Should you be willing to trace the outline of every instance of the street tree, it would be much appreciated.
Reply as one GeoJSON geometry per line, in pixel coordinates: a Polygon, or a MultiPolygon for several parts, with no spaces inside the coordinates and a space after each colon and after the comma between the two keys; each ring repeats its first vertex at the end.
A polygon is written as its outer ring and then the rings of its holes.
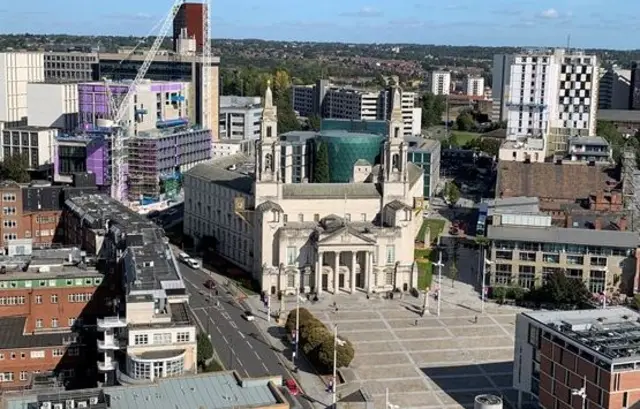
{"type": "Polygon", "coordinates": [[[453,181],[448,181],[445,185],[443,194],[445,199],[450,206],[455,206],[459,199],[460,199],[461,195],[460,191],[457,185],[453,181]]]}
{"type": "Polygon", "coordinates": [[[459,272],[458,269],[457,264],[457,260],[454,259],[448,271],[448,276],[451,280],[451,285],[453,289],[455,281],[456,280],[457,280],[459,272]]]}
{"type": "Polygon", "coordinates": [[[442,117],[446,109],[446,103],[444,97],[440,95],[435,95],[431,93],[425,93],[422,98],[422,127],[429,127],[440,124],[442,121],[442,117]]]}
{"type": "Polygon", "coordinates": [[[309,129],[315,131],[319,131],[321,126],[321,119],[317,114],[316,116],[315,114],[308,117],[309,129]]]}
{"type": "Polygon", "coordinates": [[[533,289],[528,292],[524,298],[528,301],[533,302],[539,305],[544,304],[548,304],[553,305],[557,308],[564,308],[569,309],[580,308],[588,303],[591,295],[583,280],[574,278],[568,278],[565,271],[558,271],[551,274],[542,286],[533,289]]]}
{"type": "MultiPolygon", "coordinates": [[[[330,372],[333,366],[334,350],[334,338],[332,335],[329,339],[322,343],[318,349],[318,364],[323,372],[330,372]]],[[[340,338],[338,344],[336,351],[336,367],[341,368],[348,367],[354,358],[355,353],[354,348],[350,341],[340,338]]]]}
{"type": "Polygon", "coordinates": [[[0,180],[10,180],[19,183],[26,183],[30,181],[30,178],[28,170],[29,166],[28,157],[26,154],[14,154],[4,158],[4,160],[0,165],[0,180]]]}
{"type": "Polygon", "coordinates": [[[475,127],[475,121],[473,115],[466,111],[458,115],[456,119],[456,126],[458,130],[463,131],[472,131],[475,127]]]}
{"type": "Polygon", "coordinates": [[[329,155],[328,148],[326,143],[320,143],[317,149],[313,172],[313,179],[314,183],[330,183],[329,155]]]}
{"type": "Polygon", "coordinates": [[[197,334],[197,362],[200,367],[206,367],[208,362],[213,356],[213,347],[206,333],[201,332],[197,334]]]}

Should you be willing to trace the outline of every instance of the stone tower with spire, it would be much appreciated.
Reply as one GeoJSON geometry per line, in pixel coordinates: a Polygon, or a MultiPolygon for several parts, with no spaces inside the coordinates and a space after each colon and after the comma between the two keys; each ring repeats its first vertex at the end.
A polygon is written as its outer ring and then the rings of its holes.
{"type": "Polygon", "coordinates": [[[256,142],[255,159],[255,169],[256,195],[261,196],[269,196],[274,197],[278,196],[278,191],[277,187],[281,181],[280,161],[281,153],[281,147],[279,142],[277,126],[277,108],[273,103],[273,97],[271,87],[271,83],[269,80],[265,93],[261,121],[261,128],[260,139],[256,142]]]}
{"type": "Polygon", "coordinates": [[[407,156],[406,145],[404,141],[403,130],[404,123],[402,115],[401,96],[399,89],[396,87],[393,92],[393,102],[391,115],[388,128],[388,139],[385,144],[384,161],[384,178],[385,182],[398,183],[406,183],[408,179],[407,171],[407,156]]]}

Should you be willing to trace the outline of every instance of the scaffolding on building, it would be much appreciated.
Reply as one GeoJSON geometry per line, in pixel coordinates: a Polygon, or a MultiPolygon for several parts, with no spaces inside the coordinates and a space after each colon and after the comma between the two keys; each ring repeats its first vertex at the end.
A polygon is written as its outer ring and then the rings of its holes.
{"type": "Polygon", "coordinates": [[[156,140],[152,138],[131,138],[128,144],[128,192],[130,201],[137,201],[144,197],[160,197],[160,185],[157,156],[157,147],[156,140]]]}
{"type": "Polygon", "coordinates": [[[635,232],[640,232],[640,169],[638,171],[636,154],[632,148],[628,147],[623,151],[622,166],[622,184],[625,209],[631,222],[631,230],[635,232]]]}

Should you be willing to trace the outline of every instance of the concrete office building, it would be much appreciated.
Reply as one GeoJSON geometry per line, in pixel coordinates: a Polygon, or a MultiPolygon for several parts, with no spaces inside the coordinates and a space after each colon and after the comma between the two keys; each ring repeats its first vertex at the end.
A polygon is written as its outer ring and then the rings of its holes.
{"type": "MultiPolygon", "coordinates": [[[[552,51],[530,51],[510,56],[497,56],[494,63],[511,65],[507,66],[494,66],[494,73],[499,84],[494,90],[503,92],[493,96],[495,102],[507,113],[503,115],[507,122],[507,140],[517,142],[525,149],[542,157],[558,154],[564,155],[568,148],[568,139],[572,136],[594,136],[595,132],[598,97],[598,66],[597,57],[576,52],[568,53],[561,49],[552,51]],[[504,75],[508,69],[510,74],[504,75]],[[509,78],[508,84],[504,78],[509,78]]],[[[510,153],[515,147],[509,146],[510,153]]]]}
{"type": "Polygon", "coordinates": [[[49,51],[43,53],[44,65],[44,77],[45,81],[75,81],[79,82],[92,80],[92,65],[98,63],[98,57],[97,53],[76,52],[77,51],[59,52],[49,51]]]}
{"type": "Polygon", "coordinates": [[[54,182],[61,183],[71,183],[74,173],[82,172],[88,172],[94,175],[96,184],[102,191],[107,191],[110,184],[110,179],[111,171],[109,164],[111,157],[111,143],[106,135],[85,133],[76,135],[58,135],[55,141],[54,152],[54,182]]]}
{"type": "MultiPolygon", "coordinates": [[[[190,84],[186,82],[166,82],[145,80],[134,89],[133,99],[129,107],[129,112],[125,115],[124,120],[128,127],[126,131],[129,136],[136,136],[139,132],[143,132],[158,128],[162,129],[177,124],[184,125],[190,123],[195,116],[190,101],[190,84]]],[[[109,92],[118,107],[131,85],[128,81],[122,82],[94,82],[78,84],[79,122],[84,129],[100,128],[111,122],[115,117],[109,97],[109,92]]]]}
{"type": "MultiPolygon", "coordinates": [[[[322,118],[372,121],[379,120],[388,120],[394,108],[393,103],[394,88],[378,91],[369,91],[351,88],[332,87],[328,81],[318,81],[316,85],[292,86],[292,101],[294,110],[302,116],[318,115],[322,118]]],[[[422,110],[417,105],[417,94],[413,92],[400,92],[401,97],[399,102],[403,120],[403,136],[419,135],[421,131],[422,110]]]]}
{"type": "Polygon", "coordinates": [[[237,153],[243,153],[249,155],[253,155],[255,150],[255,142],[259,139],[260,131],[260,121],[262,109],[260,97],[221,96],[220,99],[219,128],[220,132],[219,139],[212,147],[212,157],[228,156],[237,153]]]}
{"type": "Polygon", "coordinates": [[[590,164],[602,163],[607,164],[613,164],[613,150],[609,143],[603,137],[570,137],[568,143],[569,148],[567,160],[574,162],[582,162],[590,164]]]}
{"type": "Polygon", "coordinates": [[[230,407],[229,399],[233,399],[233,409],[289,409],[289,398],[285,397],[279,388],[282,384],[282,377],[243,378],[236,372],[226,371],[178,378],[158,379],[154,383],[65,391],[56,388],[46,389],[35,389],[27,392],[3,394],[2,409],[47,408],[57,409],[68,407],[90,409],[129,409],[133,407],[140,409],[172,409],[188,407],[212,409],[226,409],[230,407]]]}
{"type": "Polygon", "coordinates": [[[463,84],[463,89],[466,95],[473,96],[484,96],[485,90],[485,82],[483,77],[479,76],[469,75],[465,77],[463,84]]]}
{"type": "Polygon", "coordinates": [[[631,69],[630,86],[628,109],[633,110],[640,110],[640,62],[636,61],[632,63],[631,69]]]}
{"type": "Polygon", "coordinates": [[[0,389],[28,386],[34,374],[51,371],[64,378],[66,385],[91,385],[87,380],[95,379],[96,365],[92,358],[95,354],[95,344],[89,343],[90,335],[85,326],[95,325],[97,316],[103,311],[106,300],[107,277],[96,269],[95,259],[89,259],[76,247],[41,250],[32,249],[32,239],[17,239],[5,244],[5,253],[0,256],[0,262],[3,272],[0,276],[0,348],[0,389]]]}
{"type": "Polygon", "coordinates": [[[434,196],[440,180],[441,143],[437,140],[418,138],[420,137],[412,137],[404,139],[408,145],[408,161],[421,168],[424,174],[423,177],[423,197],[427,200],[434,196]]]}
{"type": "Polygon", "coordinates": [[[494,122],[498,122],[507,121],[507,115],[508,111],[506,105],[509,94],[509,85],[511,81],[511,66],[515,60],[515,55],[511,54],[496,54],[493,59],[492,72],[492,107],[491,120],[494,122]]]}
{"type": "Polygon", "coordinates": [[[53,164],[55,139],[58,133],[57,129],[33,126],[21,126],[6,128],[2,131],[2,154],[1,159],[15,155],[25,155],[28,162],[29,169],[36,170],[41,166],[53,164]]]}
{"type": "Polygon", "coordinates": [[[74,132],[78,126],[78,88],[77,83],[60,83],[44,82],[42,83],[28,83],[27,88],[28,125],[39,127],[54,128],[62,132],[74,132]]]}
{"type": "Polygon", "coordinates": [[[624,110],[629,109],[629,102],[631,78],[631,70],[621,68],[615,66],[600,70],[600,72],[598,107],[599,110],[609,110],[613,109],[620,110],[624,110]]]}
{"type": "MultiPolygon", "coordinates": [[[[196,166],[185,174],[185,233],[198,242],[215,238],[222,256],[251,272],[263,290],[272,293],[321,292],[328,291],[333,293],[363,291],[368,293],[395,289],[406,290],[417,287],[418,272],[413,261],[414,240],[422,221],[423,181],[422,170],[406,160],[408,148],[402,136],[403,123],[398,90],[394,96],[394,110],[388,125],[390,138],[370,134],[381,139],[378,152],[384,166],[356,161],[352,163],[352,183],[292,183],[293,175],[282,171],[282,146],[277,131],[277,114],[271,91],[266,89],[260,137],[255,160],[241,155],[222,158],[196,166]]],[[[326,143],[340,144],[349,138],[328,135],[326,143]]],[[[371,143],[362,136],[362,141],[367,148],[371,143]]],[[[351,147],[345,151],[350,155],[354,151],[351,147]]]]}
{"type": "MultiPolygon", "coordinates": [[[[153,81],[184,82],[191,82],[192,91],[192,99],[188,104],[195,114],[194,122],[206,129],[211,129],[213,141],[218,140],[219,130],[219,67],[220,61],[219,57],[212,57],[211,67],[204,67],[201,55],[183,55],[175,53],[158,54],[150,66],[145,78],[153,81]],[[210,79],[210,112],[202,111],[204,93],[202,78],[203,71],[208,72],[210,79]]],[[[137,52],[132,54],[109,54],[103,53],[99,54],[99,62],[93,66],[93,80],[101,80],[106,77],[114,81],[131,80],[135,78],[147,54],[137,52]]]]}
{"type": "Polygon", "coordinates": [[[4,127],[26,125],[28,112],[27,107],[27,84],[31,82],[43,82],[45,78],[44,75],[44,59],[42,53],[22,52],[2,52],[0,55],[0,123],[4,123],[4,127]]]}
{"type": "Polygon", "coordinates": [[[627,230],[627,218],[620,214],[609,215],[593,212],[578,212],[569,214],[563,227],[552,226],[552,216],[539,213],[515,213],[493,214],[493,225],[488,226],[487,237],[491,242],[488,258],[492,262],[489,273],[490,286],[508,286],[515,282],[520,288],[531,288],[545,281],[549,275],[561,271],[571,278],[583,280],[592,293],[609,292],[616,282],[625,288],[635,288],[636,274],[636,251],[640,243],[637,234],[627,230]]]}
{"type": "Polygon", "coordinates": [[[113,310],[110,315],[97,320],[97,328],[101,335],[96,343],[99,353],[97,365],[101,380],[108,385],[113,385],[116,381],[122,384],[134,384],[195,373],[197,362],[196,328],[188,313],[188,295],[175,259],[162,230],[145,217],[134,212],[107,196],[94,194],[71,198],[65,202],[64,231],[67,242],[80,242],[87,253],[95,254],[117,267],[121,277],[118,301],[111,303],[113,310]]]}
{"type": "Polygon", "coordinates": [[[516,319],[514,357],[513,384],[521,401],[526,393],[536,398],[541,409],[566,408],[632,408],[637,406],[640,396],[637,385],[640,374],[638,368],[640,357],[637,350],[640,316],[636,310],[620,307],[612,307],[605,309],[566,311],[533,311],[519,314],[516,319]],[[572,390],[579,390],[586,387],[586,398],[573,394],[572,390]]]}
{"type": "Polygon", "coordinates": [[[161,194],[175,195],[179,189],[178,180],[181,174],[199,163],[211,159],[211,131],[185,127],[139,132],[137,136],[129,140],[127,145],[128,153],[128,193],[130,201],[135,201],[143,197],[159,199],[161,194]]]}
{"type": "Polygon", "coordinates": [[[451,73],[447,71],[433,71],[428,74],[427,83],[427,87],[428,91],[435,95],[449,95],[451,88],[451,73]]]}

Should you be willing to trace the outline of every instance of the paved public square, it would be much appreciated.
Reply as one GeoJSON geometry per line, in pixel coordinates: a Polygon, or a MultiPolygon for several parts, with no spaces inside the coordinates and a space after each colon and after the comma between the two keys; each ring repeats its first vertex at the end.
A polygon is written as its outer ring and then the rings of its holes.
{"type": "Polygon", "coordinates": [[[485,303],[485,314],[480,313],[481,302],[471,286],[458,282],[453,289],[446,280],[443,284],[443,294],[440,317],[436,317],[436,302],[431,298],[429,307],[430,313],[421,319],[417,312],[423,303],[420,299],[406,295],[402,300],[366,299],[365,294],[329,296],[316,304],[304,303],[306,308],[329,326],[338,325],[339,333],[355,345],[355,358],[350,368],[341,371],[348,385],[339,387],[338,391],[352,391],[356,384],[375,399],[377,409],[384,409],[385,391],[388,387],[390,403],[403,408],[451,408],[472,407],[475,395],[489,393],[503,396],[507,408],[515,406],[517,394],[511,389],[515,315],[522,309],[485,303]],[[331,307],[334,300],[338,305],[338,313],[331,307]]]}

